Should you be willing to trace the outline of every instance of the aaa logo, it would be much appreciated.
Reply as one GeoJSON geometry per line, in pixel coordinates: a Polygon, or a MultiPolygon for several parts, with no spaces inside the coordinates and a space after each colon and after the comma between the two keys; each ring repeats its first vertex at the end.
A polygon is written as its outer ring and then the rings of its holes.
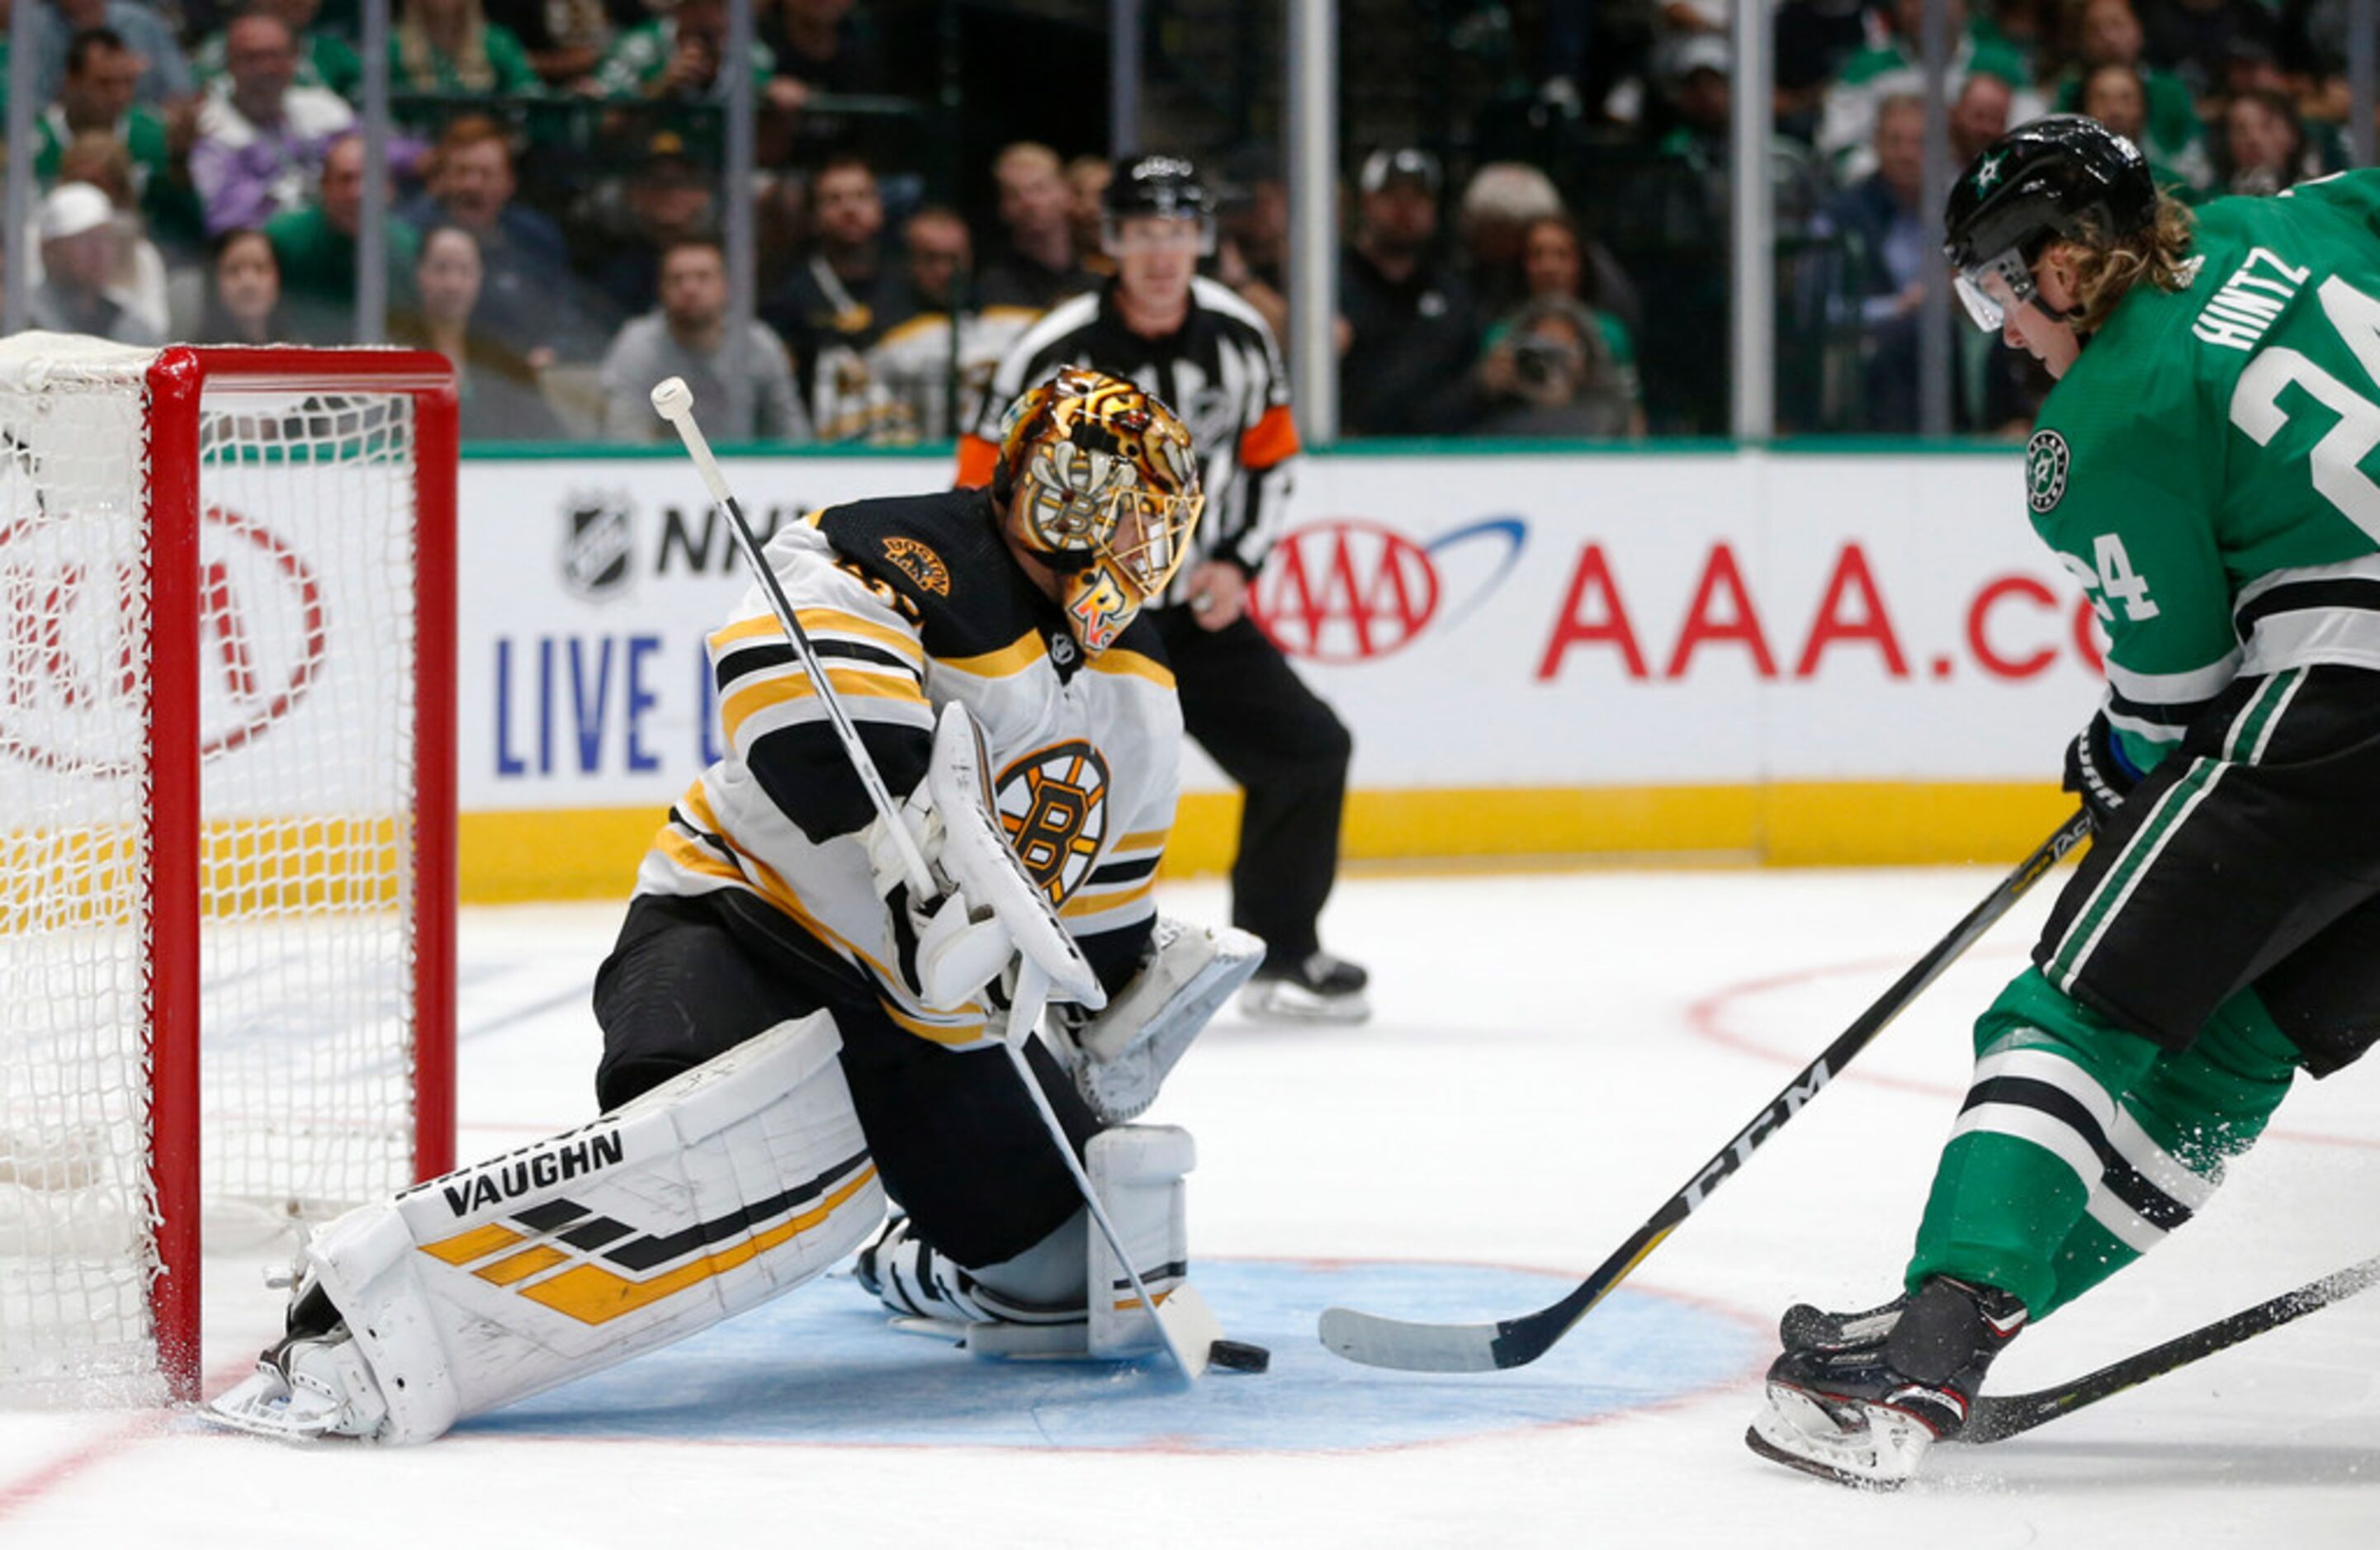
{"type": "MultiPolygon", "coordinates": [[[[1450,627],[1476,608],[1500,586],[1517,563],[1527,535],[1524,522],[1517,515],[1485,518],[1420,544],[1385,525],[1360,518],[1344,518],[1302,527],[1284,536],[1269,556],[1250,602],[1257,622],[1287,655],[1318,661],[1353,663],[1384,657],[1402,648],[1433,625],[1450,627]],[[1483,551],[1486,576],[1458,587],[1451,579],[1446,559],[1457,551],[1483,551]]],[[[1484,567],[1473,563],[1459,568],[1467,577],[1484,567]]]]}

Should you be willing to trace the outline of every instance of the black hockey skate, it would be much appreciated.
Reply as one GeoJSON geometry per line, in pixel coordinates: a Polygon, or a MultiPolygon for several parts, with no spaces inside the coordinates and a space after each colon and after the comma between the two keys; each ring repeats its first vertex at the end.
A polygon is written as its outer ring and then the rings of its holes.
{"type": "Polygon", "coordinates": [[[1745,1435],[1755,1453],[1823,1478],[1868,1489],[1891,1489],[1908,1482],[1932,1443],[1959,1435],[1990,1364],[2027,1320],[2024,1306],[2008,1292],[1935,1276],[1915,1294],[1863,1313],[1836,1314],[1798,1304],[1779,1327],[1787,1347],[1767,1374],[1767,1404],[1745,1435]]]}
{"type": "Polygon", "coordinates": [[[1366,992],[1369,977],[1364,967],[1319,951],[1296,961],[1270,955],[1240,994],[1240,1009],[1251,1020],[1283,1022],[1361,1023],[1370,1016],[1366,992]]]}

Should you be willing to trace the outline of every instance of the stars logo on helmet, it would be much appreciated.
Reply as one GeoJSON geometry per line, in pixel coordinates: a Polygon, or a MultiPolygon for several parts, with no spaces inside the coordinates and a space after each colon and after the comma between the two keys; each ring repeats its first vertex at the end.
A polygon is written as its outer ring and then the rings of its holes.
{"type": "Polygon", "coordinates": [[[2000,179],[2002,164],[2005,159],[2005,153],[1985,157],[1978,165],[1973,176],[1973,186],[1978,194],[1985,192],[2000,179]]]}

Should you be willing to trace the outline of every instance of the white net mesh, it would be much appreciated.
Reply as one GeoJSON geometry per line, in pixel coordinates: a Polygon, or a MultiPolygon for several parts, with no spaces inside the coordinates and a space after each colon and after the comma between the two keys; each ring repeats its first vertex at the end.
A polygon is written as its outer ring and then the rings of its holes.
{"type": "Polygon", "coordinates": [[[0,364],[0,1397],[32,1398],[64,1384],[84,1398],[152,1386],[158,1362],[146,1290],[158,1265],[151,1233],[143,753],[152,715],[170,722],[175,708],[150,703],[148,588],[176,580],[147,574],[144,489],[149,478],[197,478],[200,501],[201,977],[201,1176],[211,1220],[227,1205],[260,1219],[317,1218],[403,1185],[412,1173],[416,541],[411,399],[392,392],[298,396],[210,385],[201,411],[198,468],[150,468],[141,360],[49,364],[35,384],[15,381],[0,364]]]}

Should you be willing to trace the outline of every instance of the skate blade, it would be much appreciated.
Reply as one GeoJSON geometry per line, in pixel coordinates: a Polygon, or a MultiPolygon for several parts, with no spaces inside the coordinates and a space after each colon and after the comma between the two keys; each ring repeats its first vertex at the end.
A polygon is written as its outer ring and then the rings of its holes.
{"type": "Polygon", "coordinates": [[[1859,1418],[1850,1424],[1844,1412],[1791,1386],[1771,1383],[1767,1389],[1767,1405],[1746,1431],[1746,1445],[1758,1455],[1818,1478],[1864,1491],[1895,1491],[1913,1477],[1925,1447],[1909,1429],[1914,1424],[1890,1411],[1864,1404],[1846,1407],[1859,1418]]]}
{"type": "Polygon", "coordinates": [[[1368,1021],[1372,1012],[1364,992],[1343,997],[1318,997],[1276,981],[1252,981],[1240,994],[1238,1007],[1243,1016],[1252,1021],[1283,1023],[1353,1024],[1368,1021]]]}

